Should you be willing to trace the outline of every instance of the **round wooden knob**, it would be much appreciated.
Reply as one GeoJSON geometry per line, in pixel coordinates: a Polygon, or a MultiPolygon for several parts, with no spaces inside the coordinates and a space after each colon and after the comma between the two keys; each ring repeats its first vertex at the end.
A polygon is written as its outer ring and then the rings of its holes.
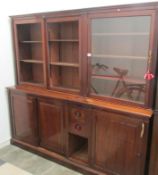
{"type": "Polygon", "coordinates": [[[81,125],[77,124],[75,124],[75,129],[79,131],[82,129],[81,125]]]}

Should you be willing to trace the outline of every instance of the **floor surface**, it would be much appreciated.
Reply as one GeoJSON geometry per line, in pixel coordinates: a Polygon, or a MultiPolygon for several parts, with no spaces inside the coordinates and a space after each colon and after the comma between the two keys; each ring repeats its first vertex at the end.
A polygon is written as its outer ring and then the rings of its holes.
{"type": "Polygon", "coordinates": [[[69,169],[65,167],[53,162],[41,157],[37,155],[24,150],[12,145],[10,145],[0,149],[0,175],[83,175],[79,173],[69,169]]]}

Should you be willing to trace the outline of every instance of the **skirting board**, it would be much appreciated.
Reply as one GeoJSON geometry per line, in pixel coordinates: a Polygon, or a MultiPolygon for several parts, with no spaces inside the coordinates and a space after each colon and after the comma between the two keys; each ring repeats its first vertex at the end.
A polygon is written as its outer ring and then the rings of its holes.
{"type": "Polygon", "coordinates": [[[10,145],[10,139],[9,139],[5,141],[0,143],[0,149],[8,145],[10,145]]]}

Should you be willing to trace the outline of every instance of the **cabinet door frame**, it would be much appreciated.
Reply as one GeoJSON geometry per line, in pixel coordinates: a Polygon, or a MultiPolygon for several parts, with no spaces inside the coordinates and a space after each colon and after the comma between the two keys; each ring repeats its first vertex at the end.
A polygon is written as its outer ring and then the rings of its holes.
{"type": "Polygon", "coordinates": [[[39,143],[39,138],[38,125],[37,108],[37,104],[36,97],[32,96],[33,95],[26,94],[15,92],[11,92],[10,95],[10,99],[11,115],[11,125],[12,133],[12,137],[16,139],[33,145],[38,145],[39,143]],[[29,137],[29,141],[26,140],[18,136],[17,137],[16,125],[15,116],[14,105],[13,107],[14,103],[14,98],[15,98],[18,97],[23,98],[23,100],[26,100],[26,104],[27,103],[31,102],[33,105],[33,113],[32,117],[34,117],[34,124],[35,126],[33,135],[31,139],[29,137]]]}
{"type": "Polygon", "coordinates": [[[59,17],[47,17],[46,20],[46,42],[47,40],[46,45],[47,57],[49,57],[49,47],[48,28],[47,26],[49,23],[68,22],[78,21],[78,33],[79,47],[78,51],[79,57],[78,56],[79,64],[79,69],[78,67],[79,75],[79,88],[78,90],[74,90],[70,88],[58,87],[54,87],[56,86],[51,87],[50,82],[50,63],[50,58],[48,58],[47,63],[48,63],[47,67],[47,71],[48,77],[47,76],[48,88],[51,90],[55,90],[65,92],[67,92],[81,94],[83,90],[82,89],[82,65],[82,47],[82,29],[83,25],[82,23],[82,19],[81,15],[69,15],[71,16],[59,17]]]}
{"type": "MultiPolygon", "coordinates": [[[[96,131],[97,115],[98,117],[97,113],[101,113],[101,114],[105,112],[105,114],[112,113],[110,114],[122,115],[122,119],[123,117],[126,121],[125,123],[131,120],[136,122],[138,126],[136,130],[137,130],[137,132],[136,137],[138,141],[139,139],[139,144],[137,141],[138,147],[137,151],[141,154],[139,155],[137,155],[140,160],[139,159],[139,164],[136,166],[139,167],[139,171],[137,172],[138,174],[141,173],[141,175],[143,175],[146,171],[147,167],[145,167],[146,163],[147,153],[147,148],[148,128],[149,130],[148,126],[149,122],[150,121],[137,118],[139,116],[135,116],[133,117],[129,115],[126,116],[125,114],[119,112],[119,113],[108,110],[104,110],[100,109],[98,112],[98,109],[94,109],[93,111],[93,115],[92,128],[93,128],[92,133],[92,143],[93,143],[91,151],[91,166],[99,170],[107,172],[114,174],[118,174],[117,173],[116,171],[107,169],[106,166],[102,167],[96,164],[96,158],[95,154],[96,150],[96,131]],[[141,139],[141,136],[143,130],[143,135],[141,139]],[[143,124],[144,126],[141,125],[143,124]],[[143,160],[145,161],[140,161],[143,160]],[[145,128],[142,128],[143,127],[145,128]]],[[[106,116],[101,116],[104,117],[105,117],[105,121],[106,120],[106,116]]],[[[124,121],[122,121],[122,124],[124,124],[124,121]]],[[[110,117],[112,118],[111,115],[110,117]]],[[[130,122],[129,125],[130,127],[130,122]]],[[[127,124],[128,126],[128,123],[127,124]]]]}
{"type": "MultiPolygon", "coordinates": [[[[149,68],[154,75],[155,75],[156,68],[157,50],[156,51],[157,42],[155,38],[157,37],[156,34],[156,13],[154,10],[150,10],[132,11],[128,12],[121,9],[116,9],[116,11],[114,12],[106,12],[108,13],[103,12],[89,13],[88,16],[88,53],[91,53],[91,20],[94,19],[108,18],[119,17],[125,17],[144,16],[151,16],[150,35],[149,48],[149,52],[150,50],[152,54],[151,55],[152,58],[150,64],[149,63],[149,68]]],[[[113,102],[119,103],[136,106],[147,107],[152,107],[153,103],[154,94],[153,92],[155,81],[155,79],[153,79],[149,81],[147,79],[146,84],[146,92],[144,102],[144,104],[141,104],[134,102],[118,99],[111,97],[106,96],[103,97],[92,94],[91,93],[91,85],[90,87],[91,81],[91,54],[88,56],[87,54],[88,64],[88,82],[87,80],[88,91],[87,96],[89,96],[93,98],[96,98],[105,100],[113,102]],[[152,91],[152,96],[151,94],[152,91]]]]}
{"type": "Polygon", "coordinates": [[[60,154],[65,154],[65,145],[64,130],[64,111],[63,102],[59,100],[59,101],[55,99],[46,98],[42,97],[44,98],[39,97],[38,100],[38,107],[39,123],[39,130],[40,142],[40,146],[45,148],[46,149],[50,149],[45,147],[48,145],[42,144],[42,133],[41,135],[42,131],[41,132],[42,128],[41,117],[40,110],[40,103],[44,103],[45,104],[50,105],[50,107],[55,106],[53,107],[60,106],[61,109],[62,107],[62,111],[60,111],[60,116],[61,124],[60,122],[61,132],[61,143],[60,148],[57,148],[56,144],[55,146],[54,144],[54,148],[51,149],[51,150],[60,154]]]}
{"type": "Polygon", "coordinates": [[[14,53],[15,57],[16,67],[17,83],[21,85],[31,85],[38,86],[46,88],[47,86],[47,82],[46,65],[47,64],[46,57],[46,53],[45,44],[46,46],[45,39],[45,22],[43,18],[33,17],[29,18],[30,17],[22,19],[24,18],[15,19],[13,17],[12,22],[12,31],[13,35],[14,49],[14,53]],[[41,31],[42,49],[43,67],[43,83],[39,85],[34,83],[26,82],[21,81],[21,68],[20,64],[19,47],[18,35],[17,26],[19,24],[36,24],[34,23],[39,23],[41,27],[41,31]]]}

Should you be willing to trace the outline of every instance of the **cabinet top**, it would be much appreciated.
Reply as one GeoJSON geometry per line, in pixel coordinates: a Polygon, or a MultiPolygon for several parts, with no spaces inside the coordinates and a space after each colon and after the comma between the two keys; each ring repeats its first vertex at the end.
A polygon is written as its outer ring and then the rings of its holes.
{"type": "Polygon", "coordinates": [[[55,99],[64,100],[70,102],[75,102],[86,105],[89,105],[93,107],[98,107],[102,109],[110,110],[123,113],[126,113],[133,116],[134,115],[141,118],[148,119],[152,117],[153,111],[152,109],[142,108],[141,107],[129,106],[117,103],[113,103],[92,98],[79,96],[80,95],[64,93],[62,92],[52,91],[40,88],[36,88],[34,91],[31,87],[16,86],[18,87],[9,87],[8,89],[10,90],[17,91],[17,93],[24,93],[32,95],[36,95],[40,97],[55,98],[55,99]]]}
{"type": "Polygon", "coordinates": [[[81,9],[65,10],[61,11],[45,12],[37,13],[27,14],[17,15],[9,16],[14,19],[25,18],[25,17],[30,18],[34,17],[41,18],[41,17],[43,18],[59,16],[77,15],[85,14],[88,13],[101,12],[106,10],[106,12],[117,12],[124,11],[141,10],[154,10],[158,9],[158,2],[150,2],[146,3],[139,3],[133,4],[117,5],[105,6],[99,7],[85,8],[81,9]]]}

